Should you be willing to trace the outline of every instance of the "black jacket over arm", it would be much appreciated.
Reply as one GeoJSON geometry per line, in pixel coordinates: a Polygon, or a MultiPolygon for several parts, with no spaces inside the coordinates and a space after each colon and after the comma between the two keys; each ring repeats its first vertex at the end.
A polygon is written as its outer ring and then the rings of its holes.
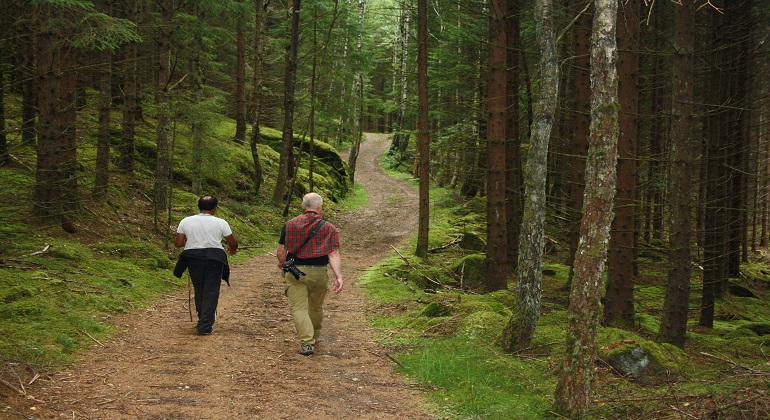
{"type": "Polygon", "coordinates": [[[194,249],[184,250],[179,256],[179,258],[173,271],[174,276],[180,279],[188,267],[190,259],[209,259],[224,263],[224,269],[222,274],[222,278],[229,286],[229,275],[230,273],[227,255],[223,249],[217,248],[204,248],[200,249],[194,249]]]}

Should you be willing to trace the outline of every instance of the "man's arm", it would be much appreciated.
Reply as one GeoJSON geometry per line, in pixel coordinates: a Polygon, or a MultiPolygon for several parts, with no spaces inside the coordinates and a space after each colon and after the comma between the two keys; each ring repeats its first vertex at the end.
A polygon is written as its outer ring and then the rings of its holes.
{"type": "Polygon", "coordinates": [[[232,234],[230,235],[225,237],[226,242],[227,240],[228,246],[228,251],[229,255],[234,255],[237,251],[238,247],[238,243],[237,241],[232,234]]]}
{"type": "Polygon", "coordinates": [[[185,245],[186,239],[186,235],[182,233],[177,233],[175,239],[174,243],[177,248],[183,247],[185,245]]]}
{"type": "Polygon", "coordinates": [[[336,250],[329,254],[328,253],[329,264],[335,276],[335,279],[333,284],[332,289],[335,293],[340,293],[343,288],[343,278],[341,268],[341,260],[339,250],[336,250]]]}
{"type": "Polygon", "coordinates": [[[278,268],[282,270],[284,262],[286,261],[287,253],[285,246],[282,244],[278,244],[277,250],[276,251],[276,255],[278,259],[278,268]]]}

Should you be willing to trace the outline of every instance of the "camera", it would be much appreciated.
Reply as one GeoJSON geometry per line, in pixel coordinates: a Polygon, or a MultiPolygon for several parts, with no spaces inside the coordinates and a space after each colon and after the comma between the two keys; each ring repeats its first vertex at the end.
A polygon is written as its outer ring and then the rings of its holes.
{"type": "Polygon", "coordinates": [[[300,270],[294,265],[295,261],[294,257],[289,257],[291,258],[287,258],[282,267],[284,273],[289,271],[298,281],[301,276],[305,276],[305,273],[300,270]]]}

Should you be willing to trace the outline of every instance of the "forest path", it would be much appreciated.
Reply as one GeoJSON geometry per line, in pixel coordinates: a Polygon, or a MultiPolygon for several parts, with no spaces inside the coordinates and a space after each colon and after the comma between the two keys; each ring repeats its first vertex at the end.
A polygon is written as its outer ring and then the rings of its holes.
{"type": "Polygon", "coordinates": [[[115,320],[121,332],[89,351],[79,363],[47,380],[40,379],[27,390],[37,400],[19,399],[19,410],[31,418],[118,419],[386,419],[429,419],[421,392],[394,373],[386,348],[373,341],[373,333],[367,325],[367,313],[376,312],[366,301],[356,281],[362,272],[392,252],[390,248],[406,239],[417,226],[417,192],[408,185],[390,178],[379,169],[378,158],[389,146],[388,136],[370,133],[361,147],[355,179],[367,189],[369,200],[366,206],[331,222],[339,227],[345,289],[340,295],[328,294],[323,334],[313,356],[299,356],[294,328],[283,293],[283,280],[277,267],[272,244],[266,244],[270,252],[231,267],[231,287],[223,286],[214,333],[208,336],[197,336],[187,310],[187,290],[181,290],[160,300],[149,309],[135,312],[115,320]]]}

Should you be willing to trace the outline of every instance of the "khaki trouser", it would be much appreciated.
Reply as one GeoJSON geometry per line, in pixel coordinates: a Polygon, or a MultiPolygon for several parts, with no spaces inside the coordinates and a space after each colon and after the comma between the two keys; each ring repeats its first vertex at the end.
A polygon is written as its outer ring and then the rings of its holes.
{"type": "Polygon", "coordinates": [[[287,297],[289,308],[292,313],[298,339],[302,345],[315,344],[321,332],[323,316],[323,303],[328,290],[328,277],[327,266],[298,266],[299,270],[307,274],[298,280],[290,273],[283,273],[286,283],[285,293],[287,297]]]}

